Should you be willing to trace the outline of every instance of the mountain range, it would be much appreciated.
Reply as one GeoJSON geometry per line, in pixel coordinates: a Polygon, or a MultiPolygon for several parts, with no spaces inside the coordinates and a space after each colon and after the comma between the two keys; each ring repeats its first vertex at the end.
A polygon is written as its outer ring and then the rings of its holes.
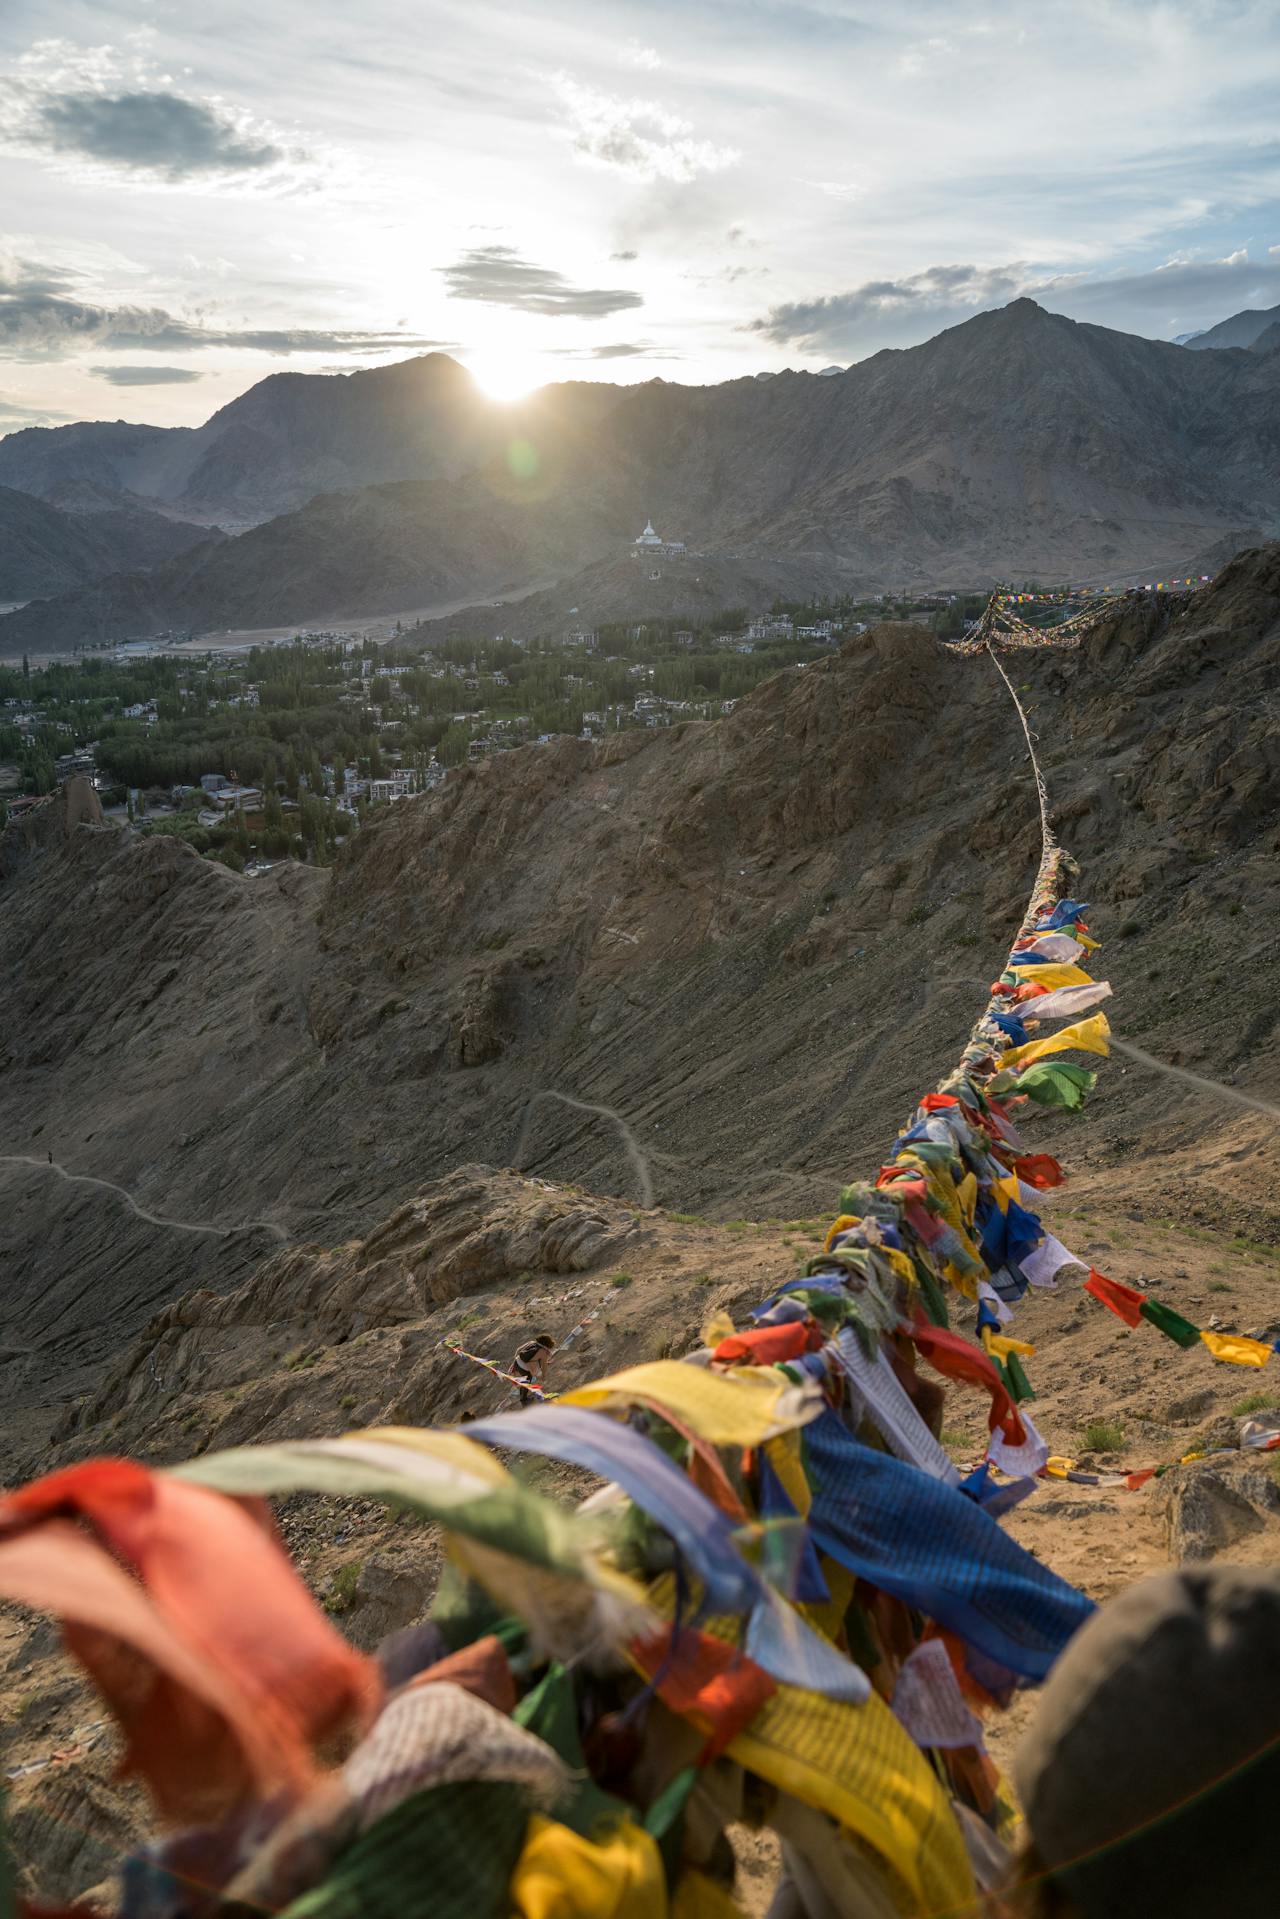
{"type": "Polygon", "coordinates": [[[1270,309],[1245,309],[1207,330],[1189,337],[1184,344],[1198,350],[1208,348],[1218,349],[1233,348],[1270,352],[1280,345],[1280,304],[1270,309]]]}
{"type": "Polygon", "coordinates": [[[487,401],[458,363],[441,354],[347,376],[272,375],[194,431],[109,424],[26,430],[0,441],[0,485],[49,500],[66,488],[92,486],[146,510],[247,529],[33,603],[0,620],[0,653],[46,652],[180,628],[200,632],[406,611],[555,587],[568,614],[583,572],[623,558],[647,518],[669,537],[686,539],[694,559],[624,570],[596,617],[643,616],[649,571],[659,571],[666,599],[682,573],[694,601],[701,555],[727,584],[779,567],[815,591],[965,585],[1032,576],[1102,580],[1195,570],[1203,553],[1280,527],[1280,353],[1195,351],[1068,320],[1024,299],[966,322],[913,349],[884,351],[841,372],[781,374],[696,389],[657,380],[624,388],[585,382],[546,387],[516,407],[487,401]]]}
{"type": "Polygon", "coordinates": [[[203,542],[215,545],[221,536],[206,526],[191,524],[83,485],[74,489],[74,508],[0,485],[0,602],[30,600],[75,590],[122,569],[151,569],[203,542]]]}

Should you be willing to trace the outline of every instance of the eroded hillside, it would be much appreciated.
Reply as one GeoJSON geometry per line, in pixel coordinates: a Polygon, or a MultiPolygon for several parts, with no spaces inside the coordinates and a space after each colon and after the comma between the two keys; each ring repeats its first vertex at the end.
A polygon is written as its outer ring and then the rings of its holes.
{"type": "MultiPolygon", "coordinates": [[[[5,1399],[20,1460],[33,1463],[72,1398],[90,1398],[153,1314],[197,1285],[227,1294],[280,1246],[345,1244],[458,1165],[483,1162],[714,1218],[805,1218],[827,1210],[842,1178],[877,1159],[910,1105],[953,1059],[1022,904],[1038,850],[1034,796],[1017,718],[988,660],[960,658],[920,630],[882,626],[821,663],[777,676],[720,723],[527,749],[452,775],[439,793],[401,804],[371,824],[330,874],[286,866],[253,881],[57,804],[5,838],[0,893],[0,1169],[5,1399]]],[[[1039,734],[1059,834],[1079,857],[1117,991],[1116,1032],[1160,1060],[1228,1086],[1216,1094],[1121,1056],[1105,1077],[1087,1122],[1055,1121],[1072,1163],[1186,1221],[1266,1239],[1277,1209],[1256,1155],[1269,1123],[1230,1092],[1276,1093],[1279,549],[1244,556],[1190,603],[1134,605],[1074,652],[1010,655],[1039,734]]]]}

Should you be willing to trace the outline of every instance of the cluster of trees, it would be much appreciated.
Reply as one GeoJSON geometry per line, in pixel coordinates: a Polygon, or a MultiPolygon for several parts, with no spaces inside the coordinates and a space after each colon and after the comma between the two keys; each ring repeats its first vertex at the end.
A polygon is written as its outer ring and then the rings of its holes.
{"type": "Polygon", "coordinates": [[[199,821],[199,798],[193,798],[175,815],[141,825],[142,834],[181,838],[202,854],[216,859],[240,872],[253,856],[275,859],[292,858],[321,866],[330,863],[342,839],[350,834],[355,824],[350,816],[340,813],[335,802],[303,790],[296,812],[286,813],[280,794],[273,789],[265,795],[261,816],[236,812],[211,827],[199,821]]]}

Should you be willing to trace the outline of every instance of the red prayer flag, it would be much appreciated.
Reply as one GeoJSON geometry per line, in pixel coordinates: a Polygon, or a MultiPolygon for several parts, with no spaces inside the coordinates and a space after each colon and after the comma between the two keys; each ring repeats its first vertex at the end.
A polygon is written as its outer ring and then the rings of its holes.
{"type": "Polygon", "coordinates": [[[809,1321],[790,1321],[779,1325],[767,1326],[726,1337],[713,1349],[712,1360],[718,1364],[741,1362],[764,1366],[792,1360],[807,1352],[819,1350],[827,1337],[816,1323],[809,1321]]]}
{"type": "Polygon", "coordinates": [[[1130,1326],[1136,1328],[1140,1323],[1144,1294],[1106,1277],[1091,1268],[1084,1289],[1106,1306],[1130,1326]]]}
{"type": "Polygon", "coordinates": [[[1059,1162],[1049,1154],[1026,1154],[1013,1159],[1012,1166],[1019,1179],[1029,1186],[1042,1190],[1059,1186],[1065,1182],[1065,1176],[1059,1162]]]}
{"type": "Polygon", "coordinates": [[[376,1664],[351,1648],[320,1611],[280,1546],[239,1501],[125,1460],[97,1459],[46,1476],[0,1499],[0,1593],[62,1618],[69,1647],[95,1680],[126,1732],[128,1769],[144,1774],[162,1812],[194,1823],[226,1811],[244,1797],[305,1791],[314,1777],[312,1746],[350,1719],[370,1716],[381,1690],[376,1664]],[[87,1523],[89,1534],[69,1523],[74,1517],[87,1523]]]}
{"type": "Polygon", "coordinates": [[[721,1754],[752,1722],[763,1705],[778,1689],[775,1680],[761,1667],[737,1649],[687,1625],[674,1638],[671,1627],[631,1643],[631,1653],[648,1677],[656,1679],[656,1689],[664,1704],[673,1712],[709,1726],[711,1737],[698,1762],[704,1766],[721,1754]]]}
{"type": "Polygon", "coordinates": [[[1027,1436],[1015,1404],[993,1360],[956,1333],[919,1320],[903,1328],[923,1357],[944,1376],[976,1386],[991,1394],[989,1426],[992,1432],[999,1428],[1010,1445],[1024,1445],[1027,1436]]]}

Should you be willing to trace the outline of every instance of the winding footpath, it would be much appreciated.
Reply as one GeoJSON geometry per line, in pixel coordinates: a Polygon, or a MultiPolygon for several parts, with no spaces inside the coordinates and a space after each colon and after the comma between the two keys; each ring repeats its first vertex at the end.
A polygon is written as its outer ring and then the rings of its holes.
{"type": "Polygon", "coordinates": [[[180,1220],[157,1215],[139,1205],[128,1190],[114,1182],[99,1177],[71,1172],[55,1160],[43,1159],[33,1155],[0,1154],[0,1164],[22,1165],[57,1175],[68,1183],[86,1185],[117,1194],[138,1218],[151,1225],[183,1232],[227,1238],[253,1230],[269,1231],[280,1243],[287,1243],[288,1234],[274,1222],[260,1219],[229,1227],[180,1220]]]}

